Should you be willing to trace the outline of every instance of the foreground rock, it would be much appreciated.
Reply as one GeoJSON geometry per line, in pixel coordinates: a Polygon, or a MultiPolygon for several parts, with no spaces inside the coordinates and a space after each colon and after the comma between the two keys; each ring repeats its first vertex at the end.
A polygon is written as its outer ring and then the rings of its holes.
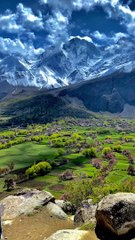
{"type": "Polygon", "coordinates": [[[87,200],[82,202],[82,206],[79,208],[77,210],[74,217],[74,222],[77,223],[81,224],[84,223],[95,223],[96,225],[96,219],[95,217],[97,205],[93,205],[91,199],[87,200]]]}
{"type": "Polygon", "coordinates": [[[135,238],[135,194],[129,193],[116,193],[118,194],[113,194],[106,197],[98,204],[96,215],[97,222],[96,231],[97,236],[102,240],[104,239],[107,240],[109,239],[114,240],[129,240],[135,238]]]}
{"type": "MultiPolygon", "coordinates": [[[[47,240],[83,240],[86,235],[87,237],[88,232],[87,231],[75,230],[62,230],[58,231],[51,236],[52,237],[47,238],[47,240]]],[[[46,240],[45,238],[44,240],[46,240]]]]}
{"type": "Polygon", "coordinates": [[[61,208],[62,208],[63,211],[68,214],[74,215],[76,211],[76,209],[75,205],[68,201],[62,200],[56,200],[55,203],[61,208]]]}
{"type": "Polygon", "coordinates": [[[37,190],[27,190],[22,192],[17,195],[13,196],[12,195],[7,197],[0,202],[4,204],[4,211],[3,220],[11,220],[21,215],[22,214],[29,214],[31,213],[37,208],[47,204],[48,202],[52,202],[54,201],[54,197],[48,192],[41,191],[37,190]]]}
{"type": "Polygon", "coordinates": [[[68,217],[66,213],[57,205],[54,203],[50,202],[47,204],[47,208],[48,210],[50,215],[53,216],[54,216],[60,219],[66,220],[68,217]]]}

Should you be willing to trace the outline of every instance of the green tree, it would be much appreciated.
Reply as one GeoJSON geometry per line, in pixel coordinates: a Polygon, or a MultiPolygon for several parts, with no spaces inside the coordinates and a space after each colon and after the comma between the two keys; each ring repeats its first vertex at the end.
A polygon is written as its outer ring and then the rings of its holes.
{"type": "Polygon", "coordinates": [[[35,164],[26,170],[25,174],[31,178],[42,175],[44,175],[50,171],[52,167],[51,166],[48,162],[40,162],[37,164],[35,164]]]}
{"type": "Polygon", "coordinates": [[[84,149],[82,152],[82,153],[85,157],[89,157],[92,158],[96,157],[96,148],[92,147],[90,148],[84,149]]]}

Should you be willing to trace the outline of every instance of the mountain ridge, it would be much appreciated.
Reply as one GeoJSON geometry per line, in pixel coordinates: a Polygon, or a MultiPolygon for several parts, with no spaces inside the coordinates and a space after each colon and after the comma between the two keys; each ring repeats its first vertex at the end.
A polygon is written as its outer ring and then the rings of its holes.
{"type": "Polygon", "coordinates": [[[40,55],[36,58],[31,60],[24,59],[23,57],[18,55],[8,56],[3,57],[0,61],[0,81],[6,81],[10,84],[14,86],[32,86],[40,88],[44,88],[49,89],[62,87],[88,80],[110,75],[118,71],[125,72],[130,72],[135,69],[135,61],[134,57],[135,49],[132,39],[126,38],[122,38],[114,44],[106,46],[102,46],[81,38],[77,36],[72,38],[66,43],[61,46],[61,48],[51,47],[45,49],[45,52],[40,55]]]}

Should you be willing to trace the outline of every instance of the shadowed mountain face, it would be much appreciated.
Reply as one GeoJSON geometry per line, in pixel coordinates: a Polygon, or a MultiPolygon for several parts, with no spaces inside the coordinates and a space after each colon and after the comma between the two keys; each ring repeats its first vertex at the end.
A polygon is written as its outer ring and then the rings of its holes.
{"type": "Polygon", "coordinates": [[[123,108],[124,110],[124,104],[135,105],[135,71],[132,71],[134,72],[123,74],[124,73],[119,73],[113,74],[110,76],[95,80],[87,82],[84,83],[72,88],[61,91],[60,95],[63,96],[67,94],[71,97],[76,97],[80,99],[84,104],[86,108],[92,111],[96,112],[103,111],[107,111],[113,113],[122,112],[123,108]]]}
{"type": "MultiPolygon", "coordinates": [[[[93,113],[106,112],[115,113],[119,114],[124,111],[126,105],[135,106],[135,70],[130,73],[124,73],[118,72],[109,76],[93,80],[83,82],[79,84],[64,88],[56,89],[48,91],[42,90],[37,90],[33,88],[22,88],[10,89],[10,93],[1,101],[0,108],[3,116],[11,117],[9,124],[15,124],[38,123],[36,122],[44,123],[55,120],[60,117],[72,116],[73,117],[83,117],[81,118],[90,117],[93,113]]],[[[133,113],[131,117],[134,117],[133,113]]]]}

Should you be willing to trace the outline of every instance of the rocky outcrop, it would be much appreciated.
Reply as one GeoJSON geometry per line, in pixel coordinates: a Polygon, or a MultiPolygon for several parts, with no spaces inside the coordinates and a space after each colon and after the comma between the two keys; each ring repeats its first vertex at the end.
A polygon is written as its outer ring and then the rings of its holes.
{"type": "Polygon", "coordinates": [[[50,202],[54,202],[54,197],[48,192],[41,191],[37,190],[25,190],[27,191],[23,191],[17,195],[13,196],[12,195],[7,197],[0,202],[4,205],[4,211],[3,220],[11,220],[21,215],[22,214],[27,214],[31,213],[37,208],[45,205],[50,202]]]}
{"type": "Polygon", "coordinates": [[[63,211],[68,214],[74,215],[76,211],[76,209],[75,205],[68,201],[60,200],[56,200],[55,203],[61,208],[62,208],[63,211]]]}
{"type": "Polygon", "coordinates": [[[116,193],[118,194],[113,194],[106,197],[102,199],[98,206],[96,213],[97,224],[96,229],[96,233],[98,237],[102,240],[109,240],[107,239],[116,240],[129,240],[133,238],[135,238],[135,194],[129,193],[116,193]]]}
{"type": "Polygon", "coordinates": [[[60,219],[66,220],[68,217],[66,213],[57,205],[54,203],[50,202],[47,204],[47,208],[48,210],[50,215],[53,216],[58,217],[60,219]]]}
{"type": "Polygon", "coordinates": [[[58,231],[48,238],[45,240],[83,240],[86,235],[87,237],[88,232],[87,231],[75,230],[60,230],[62,231],[58,231]]]}
{"type": "Polygon", "coordinates": [[[95,216],[97,205],[93,205],[91,199],[87,200],[82,202],[82,206],[79,208],[77,210],[74,217],[74,222],[77,223],[81,224],[84,223],[96,223],[96,219],[95,216]]]}

